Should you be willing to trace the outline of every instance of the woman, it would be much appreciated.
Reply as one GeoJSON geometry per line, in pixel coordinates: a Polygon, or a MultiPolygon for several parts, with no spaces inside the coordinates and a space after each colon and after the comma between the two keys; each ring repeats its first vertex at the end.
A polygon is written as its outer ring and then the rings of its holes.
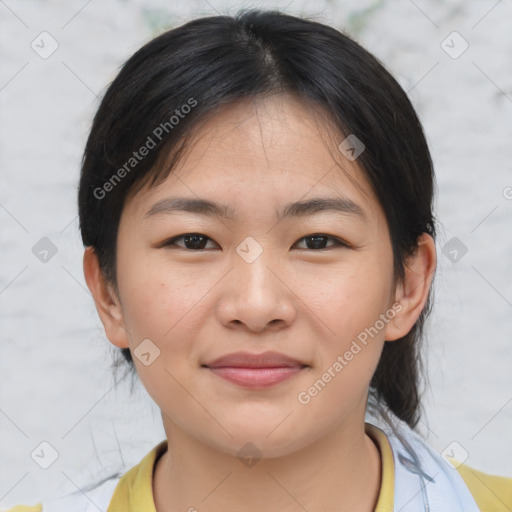
{"type": "Polygon", "coordinates": [[[84,274],[109,340],[119,348],[161,410],[166,436],[136,467],[72,498],[36,506],[33,510],[188,511],[272,510],[343,511],[504,511],[512,508],[512,479],[484,474],[452,458],[448,463],[414,432],[420,418],[420,345],[436,263],[432,163],[421,125],[403,89],[374,57],[347,36],[328,26],[273,11],[246,11],[235,17],[222,16],[197,19],[163,34],[136,51],[111,84],[97,112],[85,150],[79,189],[80,227],[85,248],[84,274]]]}

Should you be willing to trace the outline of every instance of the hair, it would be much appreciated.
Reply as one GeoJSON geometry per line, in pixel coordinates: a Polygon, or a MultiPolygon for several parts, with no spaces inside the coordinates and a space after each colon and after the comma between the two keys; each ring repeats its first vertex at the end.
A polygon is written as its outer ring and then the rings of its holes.
{"type": "MultiPolygon", "coordinates": [[[[341,139],[353,133],[366,147],[357,160],[385,213],[393,251],[395,279],[399,282],[404,278],[406,260],[418,247],[418,237],[424,233],[436,237],[432,207],[435,178],[430,154],[420,121],[405,92],[379,60],[348,36],[334,28],[316,21],[279,12],[252,9],[239,11],[236,16],[216,16],[199,18],[167,31],[147,43],[128,59],[107,89],[94,118],[84,152],[78,194],[80,227],[83,243],[95,249],[104,278],[118,291],[116,275],[116,248],[119,222],[125,201],[145,185],[153,186],[164,181],[180,159],[199,124],[226,105],[271,94],[290,94],[325,111],[341,139]]],[[[425,319],[430,311],[431,294],[430,290],[426,306],[408,334],[399,340],[385,343],[378,365],[370,383],[369,404],[383,404],[413,429],[421,418],[420,381],[424,375],[420,347],[425,319]]],[[[122,349],[123,357],[133,366],[130,349],[122,349]]]]}

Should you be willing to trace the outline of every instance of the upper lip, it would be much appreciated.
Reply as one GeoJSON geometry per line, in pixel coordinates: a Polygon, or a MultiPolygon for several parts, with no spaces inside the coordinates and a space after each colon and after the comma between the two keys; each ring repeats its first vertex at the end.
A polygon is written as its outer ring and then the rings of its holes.
{"type": "Polygon", "coordinates": [[[294,366],[307,366],[306,364],[298,360],[280,353],[270,351],[257,354],[246,352],[235,352],[222,356],[203,365],[211,368],[228,367],[253,368],[293,367],[294,366]]]}

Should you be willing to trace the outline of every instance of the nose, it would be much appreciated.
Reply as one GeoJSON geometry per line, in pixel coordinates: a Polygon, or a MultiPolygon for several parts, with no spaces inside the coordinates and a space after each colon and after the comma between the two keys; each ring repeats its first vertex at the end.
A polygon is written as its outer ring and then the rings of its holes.
{"type": "Polygon", "coordinates": [[[217,309],[217,314],[221,323],[228,328],[233,328],[259,333],[266,331],[274,332],[284,328],[292,323],[296,314],[296,296],[293,291],[293,283],[289,282],[292,274],[287,275],[282,265],[264,252],[254,261],[250,262],[236,254],[233,261],[233,267],[224,280],[224,285],[217,309]]]}

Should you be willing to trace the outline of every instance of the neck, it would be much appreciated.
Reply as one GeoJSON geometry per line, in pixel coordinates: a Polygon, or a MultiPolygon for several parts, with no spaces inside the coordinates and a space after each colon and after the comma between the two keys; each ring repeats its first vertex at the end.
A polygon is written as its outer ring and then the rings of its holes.
{"type": "Polygon", "coordinates": [[[344,424],[318,441],[289,455],[275,458],[263,458],[253,465],[246,466],[237,457],[214,449],[189,436],[175,424],[164,419],[164,424],[170,449],[157,461],[153,482],[153,493],[157,512],[207,510],[213,512],[243,510],[247,512],[259,512],[263,509],[269,512],[284,512],[302,510],[310,512],[333,510],[340,512],[368,512],[374,510],[380,490],[381,474],[381,464],[379,450],[365,432],[363,422],[344,424]]]}

